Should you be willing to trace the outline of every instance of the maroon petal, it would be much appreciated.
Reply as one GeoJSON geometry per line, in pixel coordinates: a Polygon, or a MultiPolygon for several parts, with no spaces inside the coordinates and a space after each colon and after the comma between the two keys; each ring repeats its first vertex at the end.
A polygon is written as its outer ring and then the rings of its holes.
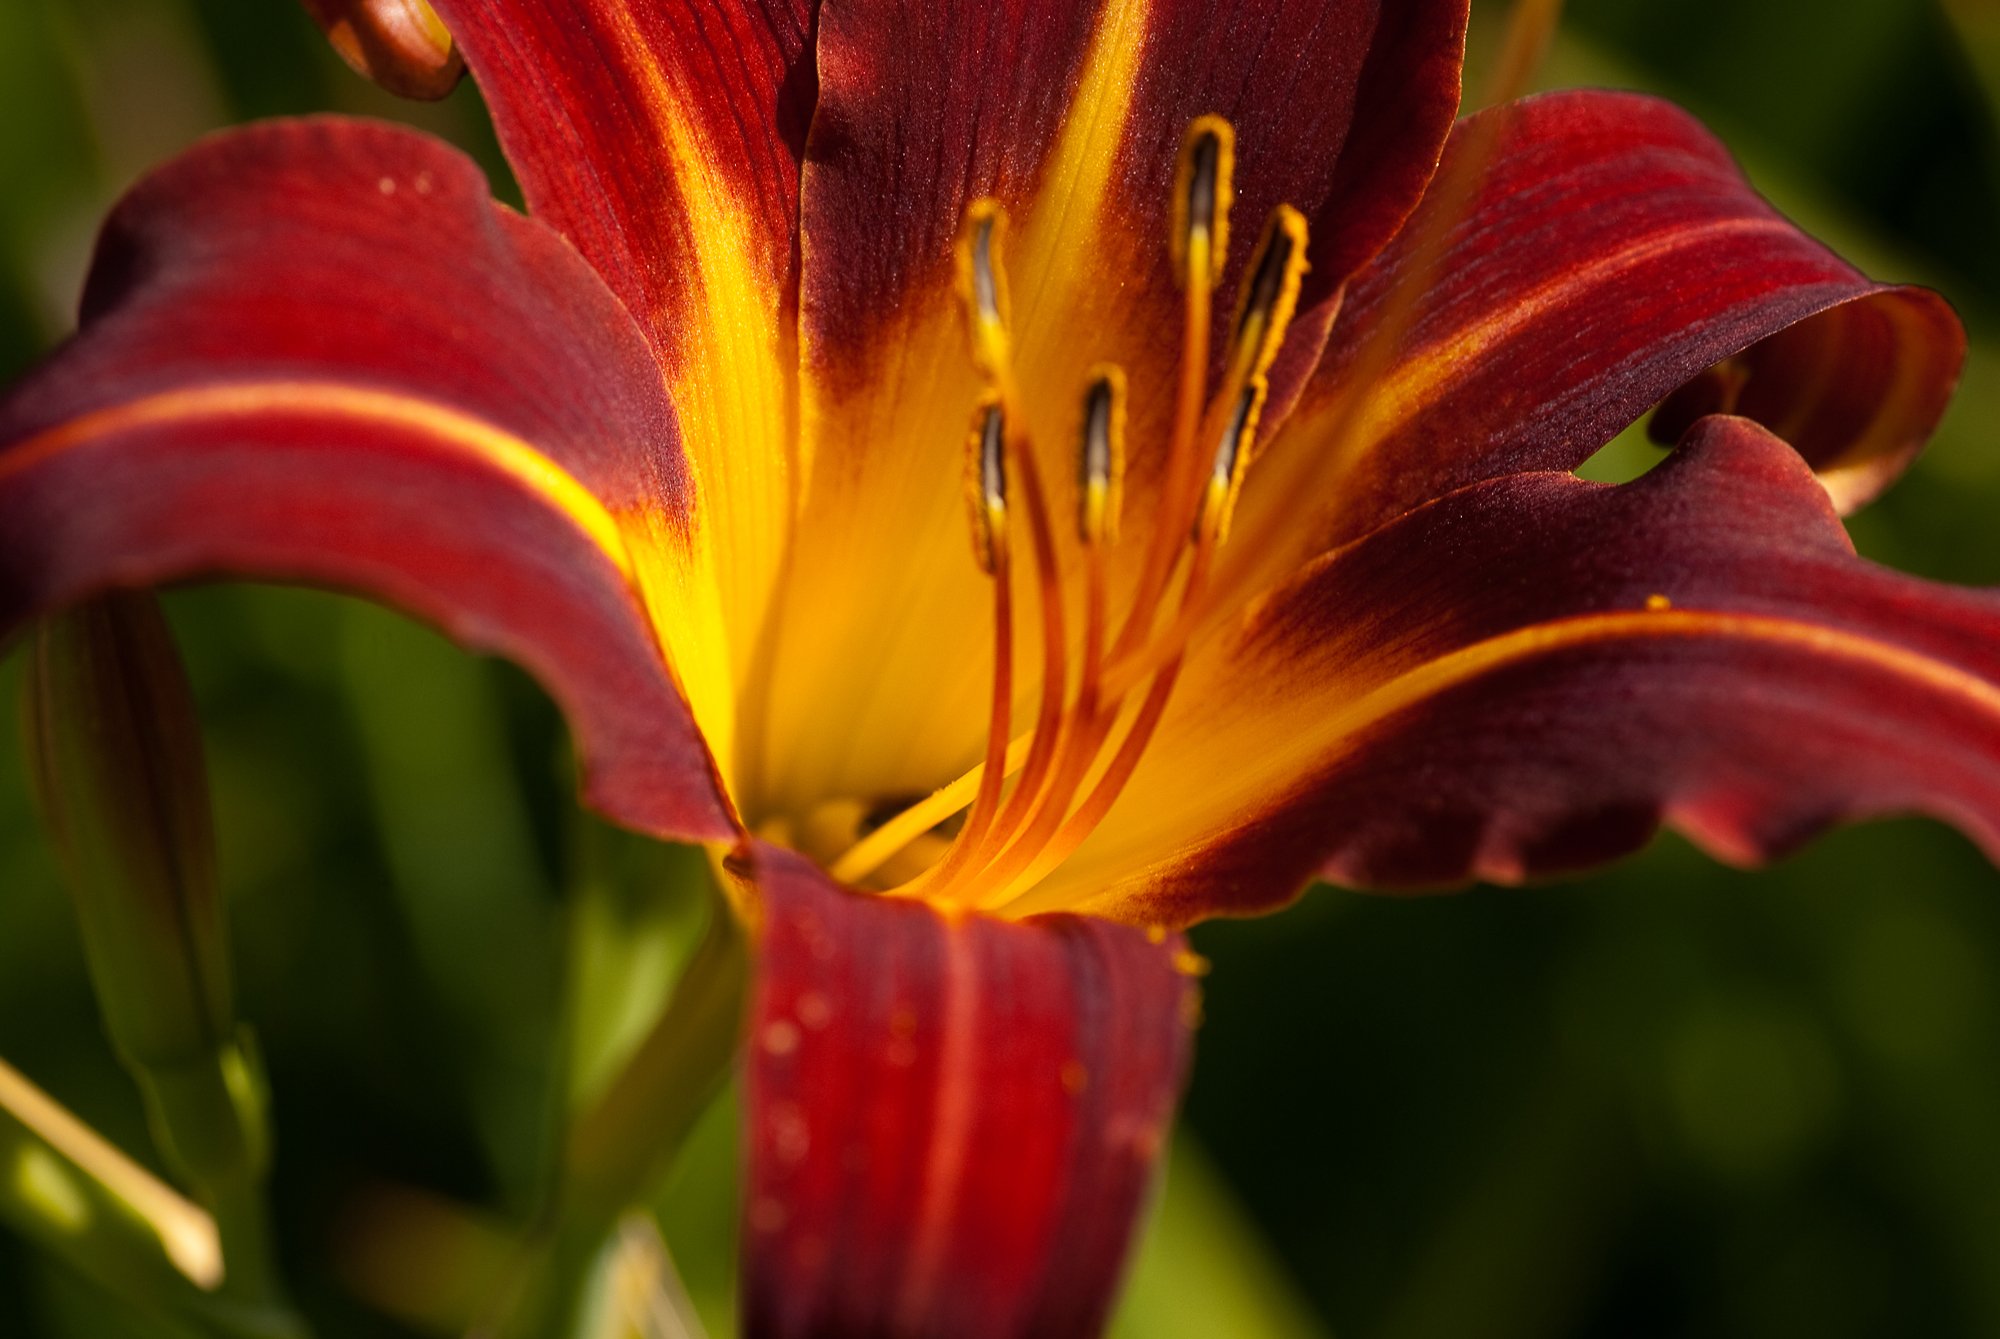
{"type": "Polygon", "coordinates": [[[638,588],[652,551],[686,529],[688,482],[671,413],[643,338],[610,294],[559,237],[491,203],[477,168],[437,141],[383,125],[327,119],[273,124],[212,139],[139,185],[108,221],[85,296],[82,331],[0,404],[0,638],[34,616],[111,587],[224,575],[302,581],[370,594],[435,623],[469,646],[508,655],[538,674],[570,716],[584,754],[588,797],[614,818],[664,834],[719,838],[733,831],[704,748],[664,660],[638,588]]]}
{"type": "Polygon", "coordinates": [[[1951,821],[2000,858],[2000,595],[1923,583],[1856,558],[1821,488],[1793,450],[1747,419],[1710,418],[1670,460],[1642,479],[1615,489],[1556,473],[1518,475],[1455,492],[1318,563],[1202,654],[1179,717],[1165,727],[1118,812],[1030,904],[1075,905],[1147,924],[1267,908],[1291,897],[1314,872],[1370,888],[1445,885],[1476,878],[1505,883],[1594,864],[1640,847],[1664,820],[1725,861],[1748,864],[1778,856],[1837,821],[1918,812],[1951,821]]]}
{"type": "Polygon", "coordinates": [[[791,1336],[1092,1336],[1101,1330],[1184,1078],[1196,997],[1179,939],[1069,915],[1019,922],[942,914],[924,903],[851,894],[791,853],[760,847],[753,870],[764,918],[747,1090],[746,1333],[758,1338],[791,1336]]]}
{"type": "MultiPolygon", "coordinates": [[[[1467,214],[1451,230],[1436,274],[1413,273],[1417,223],[1354,282],[1316,379],[1248,482],[1238,529],[1272,539],[1262,552],[1235,554],[1239,580],[1254,586],[1427,500],[1477,481],[1526,470],[1573,468],[1680,386],[1699,379],[1660,422],[1675,437],[1700,413],[1727,408],[1705,370],[1737,355],[1747,376],[1734,407],[1783,435],[1811,462],[1843,511],[1869,500],[1919,451],[1944,410],[1964,355],[1964,334],[1947,305],[1932,292],[1874,284],[1781,217],[1751,188],[1724,148],[1685,112],[1658,100],[1627,94],[1572,92],[1537,97],[1481,117],[1508,116],[1494,160],[1467,214]],[[1426,283],[1400,358],[1351,415],[1345,378],[1399,286],[1426,283]]],[[[1480,138],[1465,122],[1447,157],[1480,138]]]]}
{"type": "Polygon", "coordinates": [[[658,0],[434,0],[478,80],[531,212],[563,233],[601,273],[665,354],[686,349],[690,320],[700,329],[700,295],[690,281],[702,268],[701,252],[729,214],[737,224],[729,236],[774,293],[791,271],[798,196],[798,164],[813,106],[812,0],[658,0]]]}
{"type": "Polygon", "coordinates": [[[1065,219],[1070,248],[1022,283],[1047,291],[1034,300],[1071,344],[1076,365],[1113,357],[1137,371],[1173,373],[1179,306],[1167,252],[1172,190],[1181,140],[1196,117],[1216,113],[1235,125],[1237,200],[1228,274],[1216,315],[1218,331],[1230,320],[1229,294],[1248,263],[1264,219],[1281,202],[1304,211],[1312,226],[1312,269],[1302,306],[1312,310],[1394,235],[1428,183],[1458,104],[1466,0],[1258,0],[1221,9],[1205,0],[1165,0],[1145,7],[1024,0],[989,6],[829,1],[819,21],[820,105],[811,140],[804,207],[806,344],[843,367],[859,364],[913,302],[953,280],[953,240],[973,199],[995,196],[1023,221],[1041,203],[1065,219]],[[1091,287],[1115,286],[1117,302],[1091,303],[1091,287]],[[1081,309],[1113,329],[1066,324],[1081,309]],[[1137,334],[1153,335],[1150,352],[1124,346],[1137,334]]]}
{"type": "Polygon", "coordinates": [[[693,613],[715,661],[683,679],[726,767],[732,743],[719,734],[751,676],[797,493],[796,233],[800,156],[815,99],[810,0],[436,0],[487,100],[531,213],[572,241],[643,328],[665,373],[688,455],[701,482],[697,517],[674,586],[703,592],[707,607],[693,613]]]}
{"type": "Polygon", "coordinates": [[[1306,313],[1323,302],[1397,233],[1429,185],[1459,104],[1468,4],[1463,0],[1271,0],[1220,8],[1209,0],[1177,0],[1157,6],[1141,61],[1148,76],[1139,89],[1121,153],[1126,207],[1164,238],[1176,150],[1187,123],[1205,111],[1223,115],[1236,129],[1234,261],[1246,265],[1263,219],[1282,202],[1302,210],[1310,221],[1311,263],[1300,305],[1306,313]]]}

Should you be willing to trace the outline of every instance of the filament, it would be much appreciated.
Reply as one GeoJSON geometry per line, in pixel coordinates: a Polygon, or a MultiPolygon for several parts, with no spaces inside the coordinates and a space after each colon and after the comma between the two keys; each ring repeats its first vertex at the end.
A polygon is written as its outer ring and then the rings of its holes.
{"type": "Polygon", "coordinates": [[[963,810],[967,816],[940,859],[920,875],[886,891],[967,905],[1011,907],[1094,832],[1122,796],[1162,723],[1178,683],[1216,550],[1227,541],[1233,508],[1251,464],[1270,370],[1291,325],[1306,267],[1307,234],[1304,216],[1284,205],[1270,215],[1247,268],[1218,365],[1211,357],[1215,294],[1227,256],[1234,155],[1233,131],[1221,118],[1202,117],[1189,127],[1178,162],[1168,246],[1181,296],[1182,346],[1145,541],[1121,620],[1115,620],[1112,551],[1119,539],[1126,458],[1126,379],[1115,366],[1092,369],[1084,396],[1077,444],[1076,523],[1083,568],[1082,657],[1073,699],[1069,695],[1064,591],[1051,511],[1012,362],[1003,245],[1007,218],[996,203],[982,199],[969,208],[957,253],[972,359],[988,384],[968,449],[967,485],[975,558],[994,582],[993,692],[982,762],[953,781],[859,837],[830,867],[834,878],[850,884],[874,875],[903,848],[963,810]],[[1009,483],[1027,520],[1042,615],[1041,700],[1032,729],[1011,739],[1013,622],[1009,483]],[[1171,620],[1158,627],[1177,575],[1184,571],[1171,620]]]}
{"type": "Polygon", "coordinates": [[[967,820],[939,862],[903,887],[914,895],[948,881],[969,858],[994,816],[1006,774],[1006,755],[1011,724],[1013,638],[1011,561],[1007,529],[1006,412],[996,401],[982,404],[968,443],[968,490],[972,503],[976,555],[993,584],[993,647],[992,691],[986,751],[977,789],[967,820]]]}

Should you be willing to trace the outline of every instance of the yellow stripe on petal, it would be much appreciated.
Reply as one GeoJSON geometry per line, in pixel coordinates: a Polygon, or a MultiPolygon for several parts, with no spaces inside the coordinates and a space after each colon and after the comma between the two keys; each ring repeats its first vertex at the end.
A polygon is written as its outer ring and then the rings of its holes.
{"type": "Polygon", "coordinates": [[[1846,630],[1780,617],[1661,607],[1655,600],[1644,609],[1581,616],[1520,628],[1453,651],[1398,674],[1303,724],[1298,714],[1264,710],[1255,720],[1235,719],[1209,737],[1213,756],[1204,762],[1202,742],[1191,735],[1162,750],[1152,781],[1180,784],[1188,774],[1226,782],[1204,795],[1203,811],[1223,824],[1202,832],[1190,824],[1185,806],[1155,805],[1136,785],[1122,814],[1042,885],[1005,911],[1017,917],[1061,908],[1115,916],[1125,899],[1148,889],[1152,866],[1183,858],[1297,793],[1297,788],[1339,762],[1342,740],[1353,740],[1387,719],[1487,675],[1567,650],[1618,642],[1673,638],[1763,643],[1860,664],[1909,681],[1927,693],[1955,698],[2000,720],[2000,688],[1963,669],[1913,650],[1846,630]]]}
{"type": "Polygon", "coordinates": [[[18,442],[0,457],[0,478],[32,467],[59,453],[119,433],[205,418],[224,419],[261,415],[313,415],[416,430],[520,483],[568,518],[629,581],[636,573],[620,525],[592,493],[575,478],[527,442],[473,416],[407,395],[328,383],[268,381],[172,391],[83,415],[18,442]]]}
{"type": "Polygon", "coordinates": [[[1456,376],[1546,316],[1564,301],[1595,293],[1620,273],[1663,260],[1677,253],[1712,246],[1726,239],[1762,234],[1781,237],[1795,231],[1786,221],[1774,218],[1747,218],[1689,229],[1679,228],[1639,239],[1526,292],[1507,290],[1504,302],[1442,341],[1405,351],[1390,375],[1370,391],[1359,421],[1332,463],[1318,462],[1312,487],[1336,494],[1370,452],[1451,390],[1456,376]]]}
{"type": "MultiPolygon", "coordinates": [[[[646,111],[660,138],[661,171],[678,197],[679,266],[669,311],[649,314],[648,327],[663,327],[665,376],[696,485],[697,513],[691,538],[677,521],[642,517],[652,539],[641,559],[641,586],[679,679],[726,781],[734,790],[740,771],[736,732],[745,700],[756,697],[760,641],[792,518],[795,479],[804,477],[797,444],[796,337],[785,291],[787,275],[773,272],[753,242],[762,236],[728,145],[714,143],[659,66],[640,62],[631,71],[645,88],[646,111]]],[[[645,50],[645,39],[628,12],[617,12],[626,51],[645,50]]]]}
{"type": "MultiPolygon", "coordinates": [[[[1067,292],[1096,293],[1105,286],[1106,258],[1096,245],[1104,207],[1113,187],[1126,123],[1137,87],[1151,3],[1146,0],[1111,0],[1103,9],[1079,86],[1055,149],[1047,163],[1032,212],[1028,213],[1010,269],[1025,282],[1017,298],[1017,326],[1024,332],[1038,331],[1047,303],[1067,292]]],[[[1148,240],[1164,248],[1165,236],[1148,240]]]]}

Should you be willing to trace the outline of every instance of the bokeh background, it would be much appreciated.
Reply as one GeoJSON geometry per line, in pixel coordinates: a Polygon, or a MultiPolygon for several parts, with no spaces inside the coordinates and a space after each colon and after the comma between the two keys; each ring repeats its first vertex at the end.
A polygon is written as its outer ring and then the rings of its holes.
{"type": "MultiPolygon", "coordinates": [[[[1119,1321],[1121,1334],[1438,1339],[2000,1335],[2000,877],[1956,834],[1910,820],[1845,832],[1757,876],[1718,869],[1673,837],[1617,872],[1551,887],[1394,902],[1320,889],[1286,916],[1196,932],[1214,965],[1198,1067],[1161,1206],[1119,1321]]],[[[610,833],[575,812],[560,721],[529,682],[379,611],[318,593],[213,587],[170,596],[208,725],[241,992],[273,1077],[279,1144],[276,1185],[292,1277],[328,1337],[419,1333],[366,1299],[419,1311],[386,1225],[420,1218],[429,1196],[478,1207],[498,1230],[530,1213],[545,1180],[566,1052],[586,1071],[641,1020],[685,951],[693,864],[610,833]]],[[[1852,526],[1865,553],[1938,579],[2000,585],[2000,4],[1968,0],[1575,0],[1542,82],[1657,90],[1702,114],[1774,200],[1880,277],[1933,283],[1954,299],[1974,333],[1973,360],[1956,411],[1908,480],[1852,526]]],[[[0,4],[0,379],[11,377],[65,333],[97,218],[133,176],[216,125],[329,108],[412,120],[469,147],[511,194],[474,88],[431,108],[392,102],[348,74],[293,5],[264,0],[7,0],[0,4]]],[[[102,1039],[67,909],[33,821],[18,752],[19,653],[0,675],[0,1052],[132,1151],[148,1148],[136,1097],[102,1039]]],[[[733,1156],[725,1098],[660,1203],[682,1275],[718,1334],[728,1326],[733,1156]]],[[[0,1233],[0,1335],[92,1338],[172,1332],[105,1304],[49,1258],[0,1233]]],[[[1592,467],[1604,478],[1644,469],[1651,449],[1622,442],[1592,467]]],[[[1484,46],[1498,6],[1480,5],[1484,46]]]]}

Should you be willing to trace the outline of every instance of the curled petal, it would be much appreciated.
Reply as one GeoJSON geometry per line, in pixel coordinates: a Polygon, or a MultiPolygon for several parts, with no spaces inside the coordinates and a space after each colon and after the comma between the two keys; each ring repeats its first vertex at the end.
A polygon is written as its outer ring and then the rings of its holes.
{"type": "Polygon", "coordinates": [[[1065,915],[1012,924],[977,916],[948,918],[923,903],[851,894],[791,853],[760,847],[753,868],[764,919],[749,1052],[745,1226],[745,1332],[760,1339],[829,1335],[994,1337],[1091,1336],[1101,1329],[1185,1076],[1195,995],[1180,939],[1065,915]]]}
{"type": "Polygon", "coordinates": [[[1917,581],[1856,558],[1820,485],[1792,449],[1747,419],[1708,418],[1661,468],[1615,489],[1550,472],[1489,481],[1448,496],[1324,559],[1261,605],[1197,667],[1183,716],[1164,729],[1120,811],[1057,877],[1076,881],[1067,902],[1146,922],[1250,911],[1284,902],[1315,872],[1361,887],[1403,887],[1520,879],[1587,866],[1637,849],[1663,821],[1733,864],[1769,860],[1837,821],[1915,811],[1951,821],[2000,859],[2000,596],[1917,581]],[[1186,775],[1221,779],[1189,796],[1186,775]]]}
{"type": "MultiPolygon", "coordinates": [[[[1811,461],[1843,511],[1873,497],[1922,446],[1944,410],[1964,356],[1964,334],[1947,305],[1932,292],[1874,284],[1781,217],[1750,186],[1722,146],[1681,109],[1630,93],[1575,92],[1547,95],[1479,115],[1507,117],[1493,162],[1465,217],[1451,230],[1436,274],[1412,272],[1415,224],[1354,282],[1312,387],[1248,484],[1238,524],[1275,541],[1262,552],[1238,551],[1233,578],[1251,589],[1423,502],[1480,480],[1528,470],[1571,469],[1691,379],[1698,387],[1674,398],[1659,424],[1677,436],[1698,414],[1728,408],[1764,422],[1811,461]],[[1398,361],[1378,385],[1356,389],[1343,379],[1399,285],[1426,284],[1398,361]],[[1729,397],[1705,370],[1741,356],[1728,370],[1729,397]]],[[[1479,140],[1471,120],[1461,125],[1448,156],[1479,140]]]]}
{"type": "Polygon", "coordinates": [[[423,100],[440,99],[452,91],[464,73],[464,64],[449,32],[426,0],[303,0],[306,7],[343,60],[358,73],[400,96],[423,100]]]}
{"type": "Polygon", "coordinates": [[[658,833],[717,838],[733,831],[704,750],[640,599],[649,546],[670,539],[687,514],[689,482],[654,364],[630,318],[559,237],[492,204],[477,168],[441,143],[387,126],[327,119],[269,125],[212,139],[140,184],[108,221],[87,287],[81,333],[0,402],[0,639],[33,616],[115,587],[217,575],[326,584],[384,600],[439,625],[468,646],[512,656],[538,675],[569,715],[583,751],[588,796],[614,818],[658,833]]]}

